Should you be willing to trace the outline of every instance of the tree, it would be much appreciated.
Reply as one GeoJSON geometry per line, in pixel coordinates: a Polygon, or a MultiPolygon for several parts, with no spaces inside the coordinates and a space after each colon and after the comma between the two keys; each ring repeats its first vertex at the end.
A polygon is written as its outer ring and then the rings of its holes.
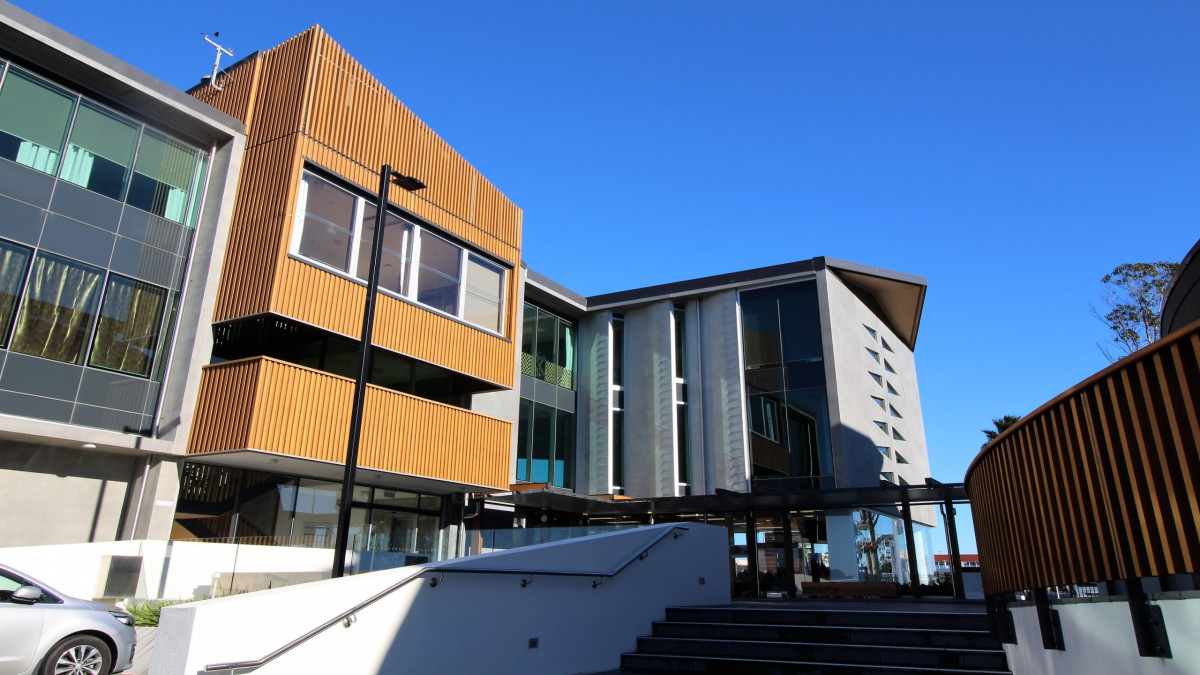
{"type": "Polygon", "coordinates": [[[1112,340],[1122,353],[1113,354],[1112,349],[1097,343],[1100,350],[1111,363],[1157,340],[1161,335],[1160,318],[1166,289],[1179,266],[1176,262],[1156,262],[1152,263],[1129,263],[1120,265],[1102,278],[1105,288],[1102,300],[1108,311],[1102,317],[1096,308],[1092,306],[1092,314],[1110,328],[1114,334],[1112,340]]]}
{"type": "Polygon", "coordinates": [[[996,429],[985,429],[981,430],[985,435],[987,439],[983,444],[985,446],[989,443],[994,440],[1004,431],[1018,423],[1022,417],[1018,415],[1005,415],[1000,418],[996,418],[991,421],[996,429]]]}

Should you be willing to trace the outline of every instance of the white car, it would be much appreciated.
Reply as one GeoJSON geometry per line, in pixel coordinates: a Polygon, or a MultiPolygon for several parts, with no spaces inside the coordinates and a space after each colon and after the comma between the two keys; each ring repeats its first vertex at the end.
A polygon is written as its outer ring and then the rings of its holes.
{"type": "Polygon", "coordinates": [[[69,597],[22,573],[0,563],[0,675],[107,675],[131,668],[136,641],[133,618],[127,613],[108,605],[69,597]]]}

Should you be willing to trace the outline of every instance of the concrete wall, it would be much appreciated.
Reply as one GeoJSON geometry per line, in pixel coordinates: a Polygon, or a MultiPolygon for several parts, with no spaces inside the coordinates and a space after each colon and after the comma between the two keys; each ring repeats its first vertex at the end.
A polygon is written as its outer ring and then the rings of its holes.
{"type": "Polygon", "coordinates": [[[1173,658],[1164,659],[1139,656],[1128,604],[1121,602],[1093,602],[1052,605],[1058,610],[1062,628],[1065,651],[1043,649],[1036,608],[1031,606],[1012,608],[1017,634],[1017,645],[1005,645],[1009,666],[1014,675],[1094,675],[1112,673],[1137,673],[1141,675],[1179,675],[1200,673],[1200,641],[1196,641],[1196,627],[1200,625],[1200,598],[1161,600],[1154,603],[1162,608],[1173,658]]]}
{"type": "Polygon", "coordinates": [[[76,542],[110,541],[118,538],[127,501],[143,460],[134,456],[0,440],[0,481],[4,516],[0,520],[0,545],[37,544],[56,544],[76,542]]]}
{"type": "MultiPolygon", "coordinates": [[[[822,296],[823,330],[827,330],[824,343],[834,452],[839,487],[877,486],[880,472],[891,472],[912,484],[921,484],[930,475],[914,355],[895,333],[834,274],[827,269],[817,277],[822,296]],[[892,458],[884,458],[876,446],[890,447],[892,458]],[[894,460],[897,452],[909,463],[901,465],[894,460]],[[870,376],[877,373],[885,382],[882,387],[870,376]],[[876,421],[888,424],[887,433],[876,426],[876,421]],[[880,408],[872,397],[884,399],[884,408],[880,408]],[[874,329],[878,336],[873,339],[864,326],[874,329]],[[879,362],[868,352],[868,348],[881,355],[879,362]],[[892,438],[893,427],[905,440],[892,438]],[[887,385],[891,384],[898,394],[888,394],[887,385]],[[894,373],[886,370],[884,360],[893,367],[894,373]],[[892,407],[902,416],[897,418],[891,414],[892,407]],[[891,351],[882,347],[885,340],[891,351]]],[[[931,507],[915,507],[914,518],[923,525],[936,525],[936,511],[931,507]]]]}
{"type": "Polygon", "coordinates": [[[675,476],[674,365],[672,354],[672,302],[663,301],[625,313],[626,327],[625,379],[626,383],[626,428],[625,461],[626,494],[632,497],[653,497],[674,496],[676,492],[675,476]]]}
{"type": "MultiPolygon", "coordinates": [[[[359,612],[348,628],[339,623],[256,671],[260,674],[303,672],[355,673],[406,672],[478,673],[482,672],[577,673],[617,668],[621,652],[634,650],[637,636],[649,633],[651,621],[663,618],[665,606],[728,602],[727,534],[723,528],[695,524],[677,539],[669,535],[615,577],[439,573],[439,569],[470,566],[512,569],[604,571],[630,557],[668,524],[428,565],[422,577],[359,612]]],[[[208,664],[258,658],[415,572],[413,567],[189,604],[164,609],[151,672],[163,675],[191,675],[208,664]]]]}
{"type": "Polygon", "coordinates": [[[577,394],[576,423],[577,474],[576,492],[583,494],[609,494],[612,486],[612,421],[611,416],[612,382],[611,315],[608,311],[586,316],[579,324],[580,352],[579,380],[577,394]]]}
{"type": "Polygon", "coordinates": [[[727,290],[701,299],[698,304],[698,343],[699,373],[689,391],[692,405],[702,413],[700,427],[703,431],[699,438],[693,434],[694,446],[703,443],[705,478],[704,493],[713,494],[716,489],[749,492],[750,462],[745,411],[744,378],[742,359],[741,321],[736,290],[727,290]]]}

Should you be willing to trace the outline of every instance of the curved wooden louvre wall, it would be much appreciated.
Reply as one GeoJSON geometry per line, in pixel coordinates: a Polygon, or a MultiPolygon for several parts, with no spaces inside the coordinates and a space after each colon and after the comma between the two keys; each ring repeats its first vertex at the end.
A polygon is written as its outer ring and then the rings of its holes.
{"type": "Polygon", "coordinates": [[[1077,583],[1196,573],[1200,555],[1200,416],[1200,321],[1124,359],[1047,403],[985,447],[966,473],[966,486],[972,505],[985,591],[989,594],[1077,583]]]}
{"type": "MultiPolygon", "coordinates": [[[[196,414],[187,454],[243,449],[268,451],[325,462],[344,463],[354,381],[262,356],[204,367],[196,414]]],[[[359,459],[361,467],[439,479],[468,485],[507,489],[512,422],[373,386],[368,388],[359,459]]]]}
{"type": "MultiPolygon", "coordinates": [[[[195,89],[193,95],[247,123],[248,140],[214,320],[221,322],[271,311],[354,338],[359,335],[364,294],[363,286],[288,256],[300,179],[306,162],[318,165],[371,195],[377,189],[379,168],[386,162],[398,171],[420,178],[430,187],[414,194],[393,186],[389,198],[395,204],[510,266],[506,281],[503,335],[513,336],[518,318],[521,211],[319,28],[314,27],[278,46],[232,67],[219,92],[208,86],[195,89]]],[[[515,349],[512,342],[394,298],[381,297],[374,344],[506,387],[513,386],[515,349]]]]}

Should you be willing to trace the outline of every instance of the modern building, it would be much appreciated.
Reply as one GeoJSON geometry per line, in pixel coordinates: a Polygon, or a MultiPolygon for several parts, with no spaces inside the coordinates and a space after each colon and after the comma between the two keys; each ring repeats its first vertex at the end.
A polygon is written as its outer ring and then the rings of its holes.
{"type": "Polygon", "coordinates": [[[146,539],[329,551],[343,500],[351,500],[351,568],[356,571],[446,559],[528,540],[670,520],[700,520],[728,527],[737,594],[794,593],[798,584],[826,579],[905,581],[934,573],[927,531],[937,518],[921,492],[929,475],[914,355],[927,283],[921,278],[825,257],[585,298],[523,266],[521,211],[318,27],[235,63],[185,96],[10,7],[9,31],[38,35],[41,41],[14,37],[0,94],[0,129],[12,137],[0,189],[39,226],[0,222],[10,304],[0,385],[0,427],[15,449],[3,459],[24,477],[18,499],[70,489],[48,536],[45,519],[7,525],[4,545],[146,539]],[[411,179],[384,194],[381,275],[354,494],[341,494],[367,280],[383,166],[411,179]],[[61,99],[62,116],[29,115],[61,99]]]}
{"type": "Polygon", "coordinates": [[[0,545],[9,546],[167,537],[171,530],[181,457],[192,425],[201,366],[208,361],[212,343],[209,322],[244,145],[243,124],[7,3],[0,3],[0,476],[0,545]]]}

